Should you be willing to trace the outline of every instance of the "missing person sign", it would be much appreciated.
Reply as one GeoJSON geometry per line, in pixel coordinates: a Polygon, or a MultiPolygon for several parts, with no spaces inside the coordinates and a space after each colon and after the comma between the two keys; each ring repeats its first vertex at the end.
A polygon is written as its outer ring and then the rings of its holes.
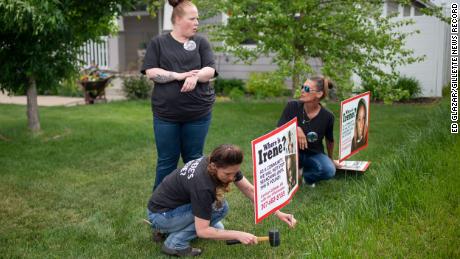
{"type": "Polygon", "coordinates": [[[345,171],[350,171],[365,172],[368,168],[370,164],[370,162],[368,161],[344,161],[339,164],[342,165],[338,168],[336,169],[340,170],[345,171]]]}
{"type": "Polygon", "coordinates": [[[343,101],[341,102],[340,125],[339,159],[340,163],[354,154],[367,147],[368,143],[369,116],[370,114],[370,92],[366,92],[343,101]]]}
{"type": "Polygon", "coordinates": [[[252,141],[252,150],[253,172],[255,192],[254,202],[255,216],[255,222],[258,223],[272,213],[286,205],[292,197],[298,187],[298,165],[297,142],[297,118],[294,119],[271,132],[252,141]]]}

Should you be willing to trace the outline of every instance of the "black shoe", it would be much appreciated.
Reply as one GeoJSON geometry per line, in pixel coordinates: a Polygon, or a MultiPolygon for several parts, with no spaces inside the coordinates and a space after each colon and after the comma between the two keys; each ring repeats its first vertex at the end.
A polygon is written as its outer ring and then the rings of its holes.
{"type": "Polygon", "coordinates": [[[171,249],[167,247],[163,244],[162,248],[161,249],[162,252],[168,255],[181,257],[192,256],[198,256],[202,253],[201,249],[197,248],[187,247],[189,248],[181,249],[182,250],[171,249]]]}
{"type": "Polygon", "coordinates": [[[159,243],[165,241],[166,237],[166,234],[162,233],[158,232],[160,231],[154,230],[152,232],[152,241],[156,243],[159,243]]]}

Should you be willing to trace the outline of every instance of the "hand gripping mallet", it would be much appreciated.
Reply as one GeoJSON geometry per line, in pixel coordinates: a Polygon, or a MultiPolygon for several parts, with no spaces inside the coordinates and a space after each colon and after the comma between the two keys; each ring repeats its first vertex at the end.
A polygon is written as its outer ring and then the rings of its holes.
{"type": "MultiPolygon", "coordinates": [[[[259,242],[264,241],[269,241],[271,247],[276,247],[280,245],[280,235],[279,231],[275,229],[276,230],[270,230],[268,236],[257,237],[257,241],[259,242]]],[[[238,240],[227,240],[226,243],[228,245],[240,244],[241,242],[238,240]]]]}

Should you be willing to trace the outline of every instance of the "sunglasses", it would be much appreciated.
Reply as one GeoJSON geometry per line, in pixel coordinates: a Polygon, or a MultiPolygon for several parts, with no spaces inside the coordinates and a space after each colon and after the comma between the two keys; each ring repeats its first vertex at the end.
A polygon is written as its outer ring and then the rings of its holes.
{"type": "Polygon", "coordinates": [[[307,85],[301,85],[301,89],[305,91],[306,93],[315,92],[322,92],[318,90],[315,90],[311,89],[311,87],[307,85]]]}

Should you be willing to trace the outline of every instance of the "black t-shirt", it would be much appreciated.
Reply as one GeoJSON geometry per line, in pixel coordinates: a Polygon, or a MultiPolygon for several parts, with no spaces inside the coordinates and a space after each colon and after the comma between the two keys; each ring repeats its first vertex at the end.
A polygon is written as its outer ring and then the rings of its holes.
{"type": "MultiPolygon", "coordinates": [[[[174,122],[182,122],[195,120],[205,116],[211,112],[212,106],[215,100],[215,95],[214,90],[208,82],[203,83],[197,82],[195,89],[189,92],[179,92],[185,82],[175,80],[167,83],[155,83],[155,87],[152,95],[152,109],[155,116],[161,119],[174,122]]],[[[208,41],[203,37],[196,35],[191,38],[196,44],[195,50],[186,50],[183,44],[175,40],[170,33],[167,33],[153,38],[148,46],[141,71],[144,75],[147,69],[158,68],[179,73],[187,72],[193,70],[198,70],[204,67],[210,67],[215,68],[215,64],[212,50],[208,41]]]]}
{"type": "Polygon", "coordinates": [[[278,122],[278,127],[282,125],[296,117],[297,117],[297,122],[299,127],[301,127],[306,137],[309,132],[316,132],[317,136],[318,136],[315,142],[308,142],[308,149],[304,150],[300,150],[300,152],[308,152],[307,150],[319,153],[324,153],[323,139],[324,137],[328,140],[332,142],[334,141],[333,135],[334,115],[329,111],[322,106],[320,110],[316,117],[312,119],[308,118],[308,115],[304,112],[303,105],[305,103],[298,101],[290,101],[286,106],[278,122]]]}
{"type": "MultiPolygon", "coordinates": [[[[212,205],[216,198],[216,188],[217,184],[212,178],[207,171],[208,161],[207,157],[203,157],[198,159],[190,161],[181,169],[177,169],[167,176],[155,190],[148,203],[148,209],[152,212],[164,212],[186,204],[192,204],[192,214],[202,219],[210,220],[212,212],[212,205]]],[[[244,177],[241,172],[238,172],[235,177],[235,182],[240,180],[244,177]]]]}

